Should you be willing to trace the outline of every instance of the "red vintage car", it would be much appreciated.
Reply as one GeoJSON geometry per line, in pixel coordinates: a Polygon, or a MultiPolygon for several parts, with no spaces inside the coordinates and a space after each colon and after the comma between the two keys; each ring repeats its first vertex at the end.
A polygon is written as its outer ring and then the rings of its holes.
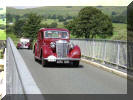
{"type": "Polygon", "coordinates": [[[78,66],[80,61],[81,56],[81,52],[79,46],[75,45],[74,44],[70,42],[70,33],[67,29],[51,28],[43,28],[38,31],[37,41],[34,46],[34,51],[33,49],[35,61],[37,60],[41,60],[43,66],[47,66],[48,62],[65,63],[70,63],[74,66],[78,66]]]}

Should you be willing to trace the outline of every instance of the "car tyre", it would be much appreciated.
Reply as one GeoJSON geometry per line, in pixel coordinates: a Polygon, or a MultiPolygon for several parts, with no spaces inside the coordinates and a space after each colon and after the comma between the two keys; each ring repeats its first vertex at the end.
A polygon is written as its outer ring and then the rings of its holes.
{"type": "Polygon", "coordinates": [[[45,67],[47,66],[48,62],[47,61],[43,59],[43,58],[42,56],[42,60],[41,63],[42,61],[42,66],[45,67]]]}
{"type": "Polygon", "coordinates": [[[79,65],[79,61],[73,61],[72,64],[73,66],[78,67],[79,65]]]}
{"type": "Polygon", "coordinates": [[[35,54],[35,49],[33,49],[33,54],[35,54]]]}
{"type": "Polygon", "coordinates": [[[37,61],[38,61],[36,57],[34,55],[34,60],[37,61]]]}

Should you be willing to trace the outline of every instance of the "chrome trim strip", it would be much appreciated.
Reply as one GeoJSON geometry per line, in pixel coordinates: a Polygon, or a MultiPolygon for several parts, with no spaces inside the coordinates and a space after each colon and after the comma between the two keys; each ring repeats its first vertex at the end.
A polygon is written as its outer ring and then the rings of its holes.
{"type": "MultiPolygon", "coordinates": [[[[69,60],[67,61],[74,60],[80,60],[80,58],[56,58],[56,62],[58,60],[69,60]]],[[[48,60],[48,58],[44,58],[44,60],[48,60]]]]}

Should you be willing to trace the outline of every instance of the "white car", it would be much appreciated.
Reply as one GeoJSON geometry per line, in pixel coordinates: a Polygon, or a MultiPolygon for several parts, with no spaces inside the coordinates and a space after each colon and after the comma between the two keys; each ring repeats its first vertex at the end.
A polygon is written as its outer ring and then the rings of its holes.
{"type": "Polygon", "coordinates": [[[30,39],[26,38],[20,38],[20,42],[17,44],[17,48],[20,49],[30,49],[31,46],[30,39]]]}

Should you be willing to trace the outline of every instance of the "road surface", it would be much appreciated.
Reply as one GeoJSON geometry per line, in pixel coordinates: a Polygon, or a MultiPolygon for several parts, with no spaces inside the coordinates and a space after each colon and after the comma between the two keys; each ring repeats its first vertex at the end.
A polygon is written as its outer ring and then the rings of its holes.
{"type": "Polygon", "coordinates": [[[19,51],[32,75],[35,81],[43,94],[126,94],[127,92],[127,80],[114,74],[104,71],[93,66],[82,62],[80,62],[80,66],[78,67],[73,67],[69,65],[58,64],[54,64],[50,65],[47,67],[42,67],[42,66],[39,62],[35,62],[34,60],[34,56],[31,50],[27,50],[24,49],[20,50],[19,51]]]}

